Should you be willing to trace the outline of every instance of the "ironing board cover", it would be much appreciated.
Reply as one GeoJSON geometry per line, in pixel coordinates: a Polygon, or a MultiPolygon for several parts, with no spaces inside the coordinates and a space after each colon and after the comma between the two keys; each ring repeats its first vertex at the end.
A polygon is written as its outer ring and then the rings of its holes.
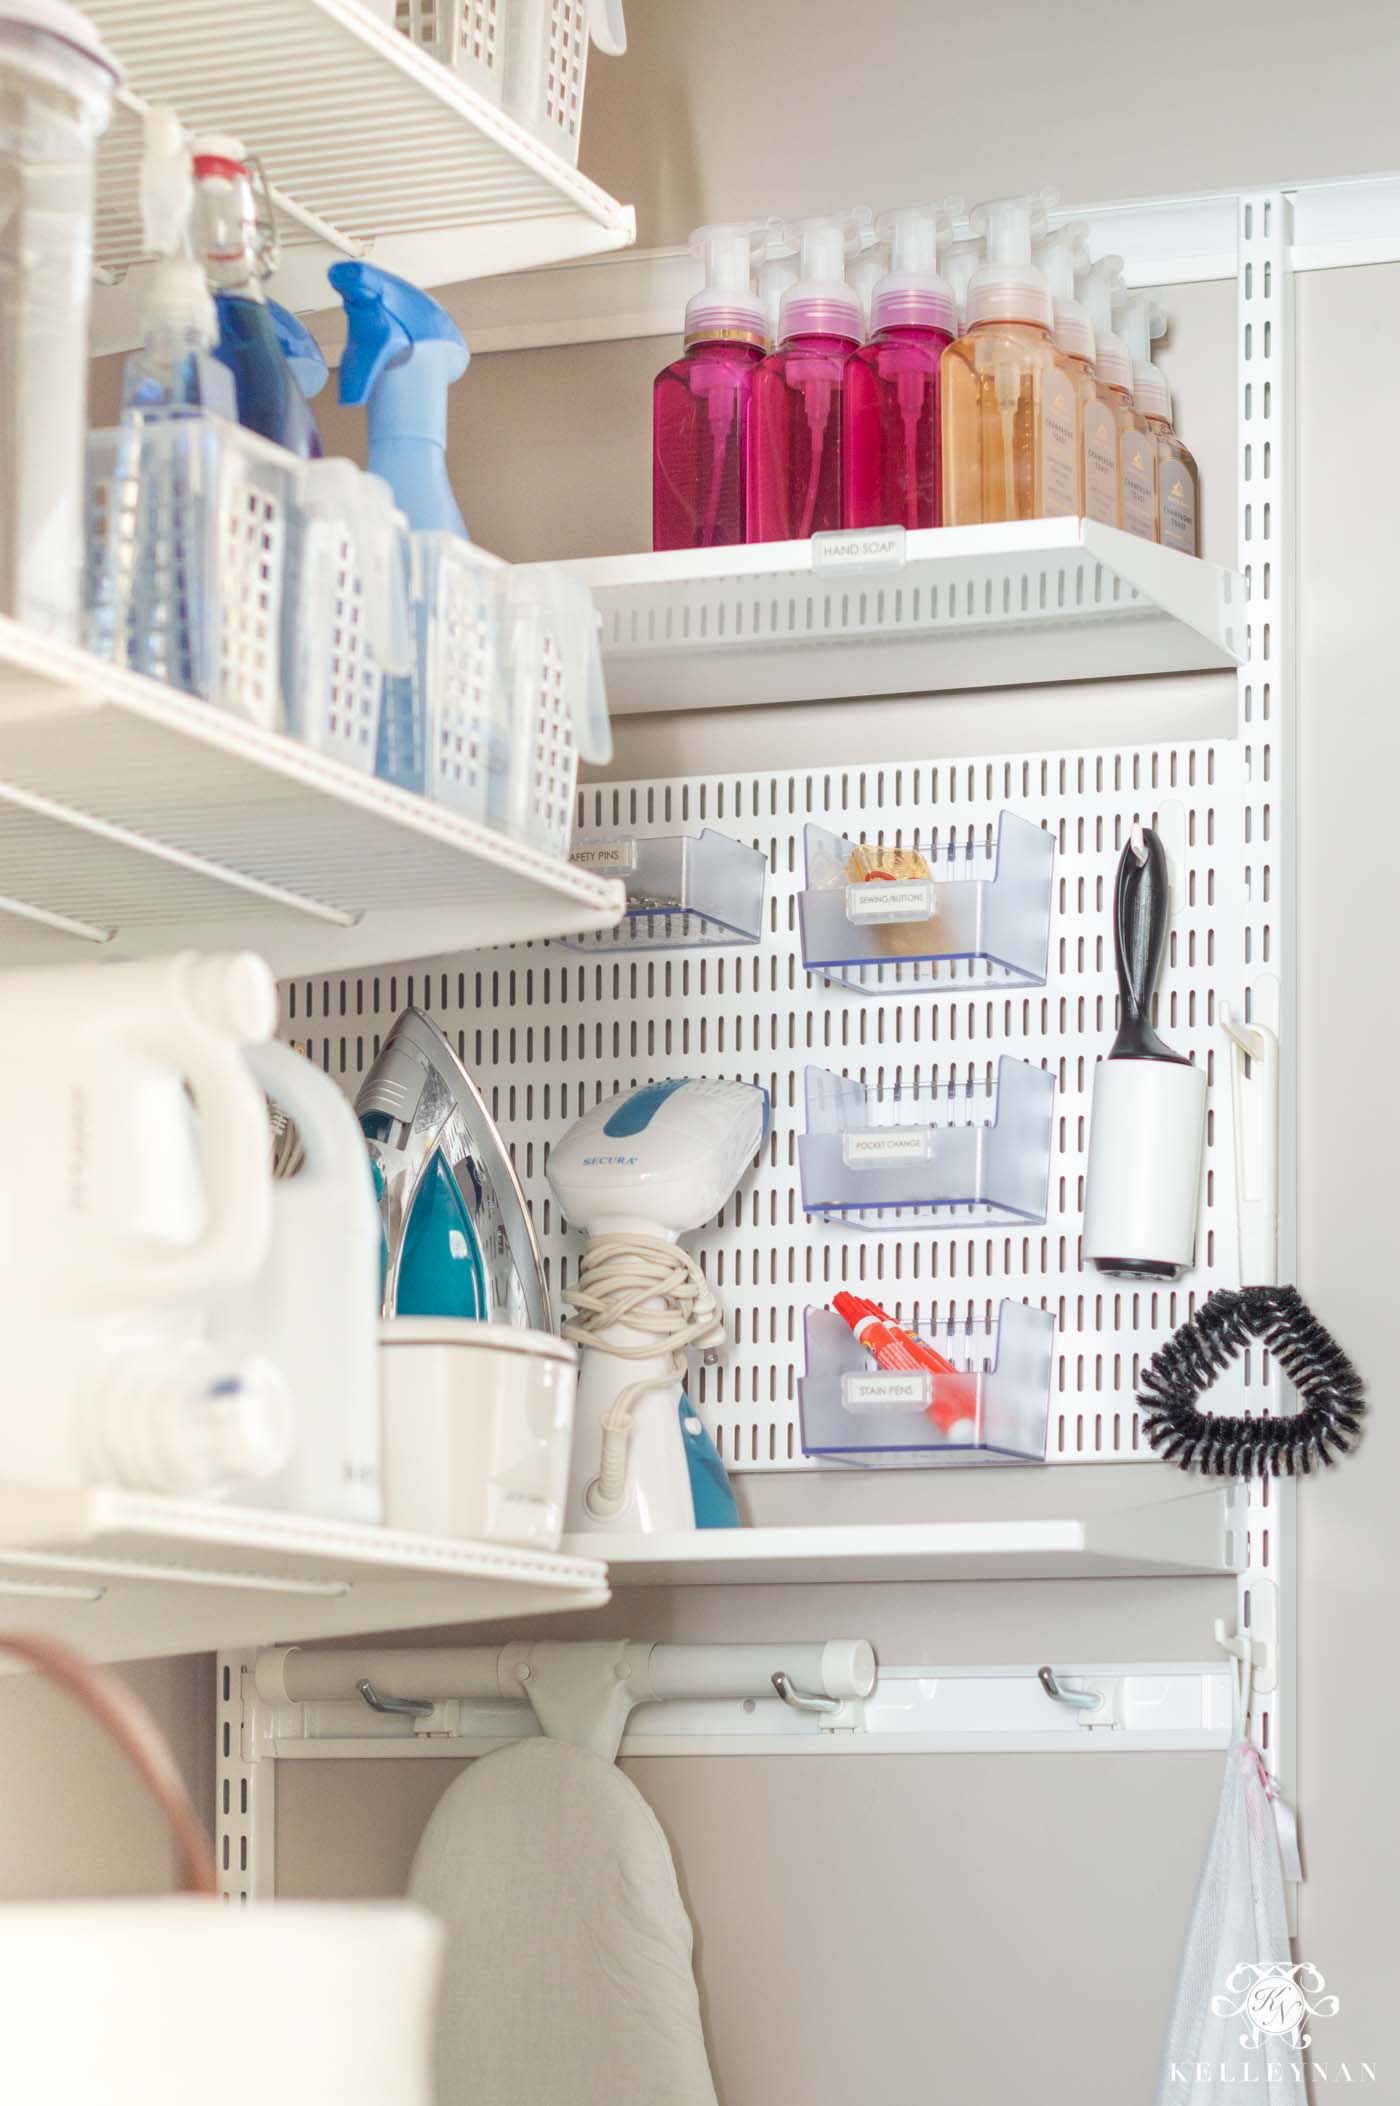
{"type": "Polygon", "coordinates": [[[692,1934],[665,1836],[653,1812],[629,1779],[591,1752],[547,1739],[519,1743],[474,1762],[448,1789],[425,1828],[410,1878],[410,1896],[446,1922],[447,1941],[437,2039],[438,2106],[716,2106],[692,1966],[692,1934]]]}

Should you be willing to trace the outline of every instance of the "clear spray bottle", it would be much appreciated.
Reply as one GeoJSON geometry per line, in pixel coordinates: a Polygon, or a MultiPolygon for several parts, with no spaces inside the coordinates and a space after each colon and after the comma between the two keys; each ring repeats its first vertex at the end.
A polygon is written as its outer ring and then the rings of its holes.
{"type": "Polygon", "coordinates": [[[890,270],[876,284],[871,301],[871,339],[850,360],[844,390],[844,523],[849,529],[896,525],[912,529],[934,527],[941,523],[941,359],[958,332],[955,296],[937,272],[938,241],[952,230],[946,208],[916,205],[883,215],[878,227],[890,246],[890,270]]]}
{"type": "Polygon", "coordinates": [[[800,539],[842,526],[842,396],[847,366],[864,333],[860,298],[844,281],[845,258],[863,239],[872,221],[866,207],[795,223],[791,231],[800,241],[800,275],[781,300],[778,348],[763,361],[754,376],[750,442],[748,540],[754,542],[800,539]]]}
{"type": "Polygon", "coordinates": [[[692,232],[689,248],[704,266],[704,286],[687,302],[683,356],[658,373],[653,388],[653,547],[658,550],[742,544],[746,529],[749,420],[753,377],[766,351],[767,335],[763,303],[751,289],[751,268],[768,237],[770,222],[712,224],[692,232]]]}
{"type": "Polygon", "coordinates": [[[1115,289],[1121,286],[1122,258],[1109,255],[1076,275],[1076,290],[1091,319],[1095,341],[1095,369],[1101,397],[1112,407],[1117,427],[1118,455],[1118,526],[1143,538],[1155,539],[1155,447],[1146,419],[1134,402],[1132,361],[1125,341],[1112,327],[1112,302],[1115,289]]]}
{"type": "Polygon", "coordinates": [[[1195,459],[1174,432],[1171,420],[1171,399],[1164,374],[1151,360],[1151,344],[1166,331],[1165,317],[1145,293],[1123,300],[1114,313],[1133,361],[1133,387],[1136,406],[1144,416],[1156,447],[1157,537],[1162,544],[1192,555],[1199,554],[1199,478],[1195,459]]]}
{"type": "Polygon", "coordinates": [[[1066,361],[1053,342],[1053,304],[1044,278],[1032,263],[1032,231],[1043,210],[1026,198],[1009,198],[978,206],[972,215],[973,228],[987,238],[987,259],[967,287],[967,334],[943,353],[943,520],[950,525],[1072,515],[1078,510],[1079,399],[1066,361]]]}
{"type": "Polygon", "coordinates": [[[189,147],[177,113],[166,105],[152,105],[144,112],[140,202],[146,252],[157,258],[142,307],[143,345],[127,357],[123,369],[123,412],[160,413],[205,410],[236,422],[237,410],[233,377],[216,356],[218,318],[202,269],[191,254],[189,230],[194,198],[194,184],[189,147]]]}

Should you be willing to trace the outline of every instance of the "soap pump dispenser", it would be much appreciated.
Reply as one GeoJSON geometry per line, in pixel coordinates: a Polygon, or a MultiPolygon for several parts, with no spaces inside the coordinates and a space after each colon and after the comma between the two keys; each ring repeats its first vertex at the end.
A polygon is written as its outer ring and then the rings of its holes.
{"type": "Polygon", "coordinates": [[[1171,422],[1171,400],[1165,377],[1151,359],[1151,343],[1166,332],[1165,317],[1144,292],[1123,300],[1114,313],[1133,360],[1134,403],[1146,419],[1156,447],[1157,487],[1157,538],[1164,545],[1192,555],[1199,554],[1198,475],[1195,459],[1176,435],[1171,422]]]}
{"type": "Polygon", "coordinates": [[[458,326],[436,300],[407,281],[366,262],[342,261],[331,266],[327,277],[345,304],[350,329],[339,375],[339,398],[344,405],[367,403],[370,472],[386,480],[412,531],[442,531],[464,539],[468,535],[446,469],[447,392],[469,365],[469,350],[458,326]]]}
{"type": "Polygon", "coordinates": [[[1095,334],[1088,310],[1075,296],[1075,266],[1085,259],[1086,226],[1081,222],[1067,222],[1046,235],[1034,252],[1034,259],[1052,291],[1054,341],[1069,365],[1078,396],[1081,440],[1078,467],[1080,512],[1086,517],[1115,527],[1119,522],[1119,470],[1117,420],[1113,398],[1097,379],[1095,365],[1095,334]]]}
{"type": "Polygon", "coordinates": [[[1147,540],[1156,538],[1155,444],[1145,416],[1134,400],[1134,372],[1128,346],[1113,326],[1113,295],[1121,286],[1122,258],[1108,255],[1076,275],[1076,291],[1089,314],[1095,337],[1095,369],[1101,395],[1112,405],[1118,434],[1118,526],[1147,540]]]}
{"type": "Polygon", "coordinates": [[[944,521],[952,525],[1073,515],[1078,511],[1079,398],[1067,362],[1053,341],[1053,309],[1049,287],[1032,260],[1033,234],[1043,223],[1043,207],[1022,196],[984,203],[971,214],[974,230],[986,236],[987,260],[971,279],[967,295],[967,334],[945,352],[942,378],[944,521]]]}
{"type": "Polygon", "coordinates": [[[941,521],[941,364],[943,353],[958,333],[954,295],[937,271],[938,243],[952,232],[948,208],[930,205],[901,208],[882,216],[877,228],[889,245],[889,270],[876,284],[871,299],[871,337],[848,364],[844,394],[844,525],[854,529],[893,525],[914,529],[936,527],[941,521]]]}
{"type": "Polygon", "coordinates": [[[704,286],[687,302],[683,354],[657,374],[653,389],[653,547],[658,550],[735,545],[744,542],[747,504],[748,442],[753,376],[768,346],[762,297],[751,288],[751,272],[778,222],[742,222],[702,226],[690,236],[690,252],[703,263],[704,286]]]}
{"type": "Polygon", "coordinates": [[[847,365],[865,333],[859,295],[844,281],[845,259],[862,244],[873,220],[867,207],[795,222],[790,230],[800,244],[799,279],[782,295],[778,348],[761,363],[754,377],[750,435],[748,538],[752,543],[798,539],[842,527],[842,396],[847,365]]]}

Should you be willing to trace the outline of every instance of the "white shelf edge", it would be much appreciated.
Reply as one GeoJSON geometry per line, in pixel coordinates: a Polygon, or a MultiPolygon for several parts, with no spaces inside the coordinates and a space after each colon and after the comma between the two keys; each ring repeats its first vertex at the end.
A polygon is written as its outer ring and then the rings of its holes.
{"type": "Polygon", "coordinates": [[[602,620],[610,703],[614,714],[970,689],[1237,668],[1244,648],[1244,582],[1236,572],[1086,520],[1066,518],[909,532],[896,529],[803,541],[583,559],[562,566],[593,590],[602,620]]]}
{"type": "Polygon", "coordinates": [[[438,1540],[375,1528],[217,1503],[181,1501],[104,1487],[73,1491],[0,1486],[0,1611],[26,1627],[66,1637],[98,1659],[130,1659],[332,1636],[406,1630],[602,1606],[610,1598],[606,1569],[599,1559],[477,1542],[438,1540]]]}
{"type": "MultiPolygon", "coordinates": [[[[206,932],[220,941],[246,940],[262,948],[283,975],[340,965],[383,963],[481,946],[481,902],[348,911],[316,896],[266,881],[239,862],[208,858],[51,796],[15,786],[7,801],[3,756],[4,731],[47,718],[76,720],[108,707],[242,765],[257,767],[272,780],[331,803],[352,828],[357,815],[402,830],[404,853],[429,842],[497,874],[491,902],[502,924],[487,942],[507,942],[613,926],[625,908],[624,888],[420,797],[343,766],[296,741],[0,617],[0,802],[150,857],[152,862],[227,884],[230,911],[206,932]]],[[[130,928],[50,910],[42,899],[24,899],[2,912],[67,934],[93,954],[132,955],[195,940],[184,927],[146,921],[130,928]]]]}
{"type": "Polygon", "coordinates": [[[688,1534],[622,1537],[586,1533],[565,1537],[566,1551],[605,1557],[612,1586],[740,1585],[966,1579],[1221,1576],[1236,1570],[1228,1534],[1228,1493],[1209,1489],[1086,1518],[850,1525],[698,1531],[688,1534]]]}

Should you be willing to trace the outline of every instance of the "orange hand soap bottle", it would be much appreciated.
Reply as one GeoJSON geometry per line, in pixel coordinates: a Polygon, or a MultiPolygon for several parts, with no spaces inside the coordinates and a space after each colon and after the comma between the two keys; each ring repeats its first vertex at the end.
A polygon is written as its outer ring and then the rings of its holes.
{"type": "Polygon", "coordinates": [[[1113,406],[1117,428],[1118,470],[1118,526],[1145,539],[1156,539],[1156,445],[1145,415],[1135,402],[1133,365],[1128,346],[1112,327],[1114,292],[1121,287],[1122,258],[1109,255],[1076,276],[1076,290],[1091,319],[1095,341],[1095,369],[1101,397],[1113,406]]]}
{"type": "Polygon", "coordinates": [[[1194,457],[1176,435],[1171,422],[1171,401],[1165,377],[1151,361],[1151,343],[1165,332],[1165,318],[1144,293],[1123,301],[1115,315],[1133,360],[1133,387],[1136,406],[1143,413],[1156,446],[1157,491],[1156,536],[1163,545],[1194,555],[1199,554],[1198,471],[1194,457]]]}
{"type": "Polygon", "coordinates": [[[951,526],[1077,514],[1079,507],[1079,394],[1069,365],[1053,341],[1053,302],[1044,278],[1032,263],[1032,203],[1015,197],[978,206],[971,223],[987,240],[987,262],[972,276],[967,293],[967,332],[943,354],[944,523],[951,526]]]}
{"type": "Polygon", "coordinates": [[[1075,266],[1083,254],[1087,228],[1080,222],[1069,222],[1053,231],[1035,248],[1034,259],[1051,289],[1056,345],[1066,359],[1075,383],[1079,404],[1078,510],[1084,517],[1114,526],[1119,525],[1119,462],[1117,409],[1109,390],[1100,384],[1095,369],[1095,335],[1088,311],[1075,297],[1075,266]]]}

